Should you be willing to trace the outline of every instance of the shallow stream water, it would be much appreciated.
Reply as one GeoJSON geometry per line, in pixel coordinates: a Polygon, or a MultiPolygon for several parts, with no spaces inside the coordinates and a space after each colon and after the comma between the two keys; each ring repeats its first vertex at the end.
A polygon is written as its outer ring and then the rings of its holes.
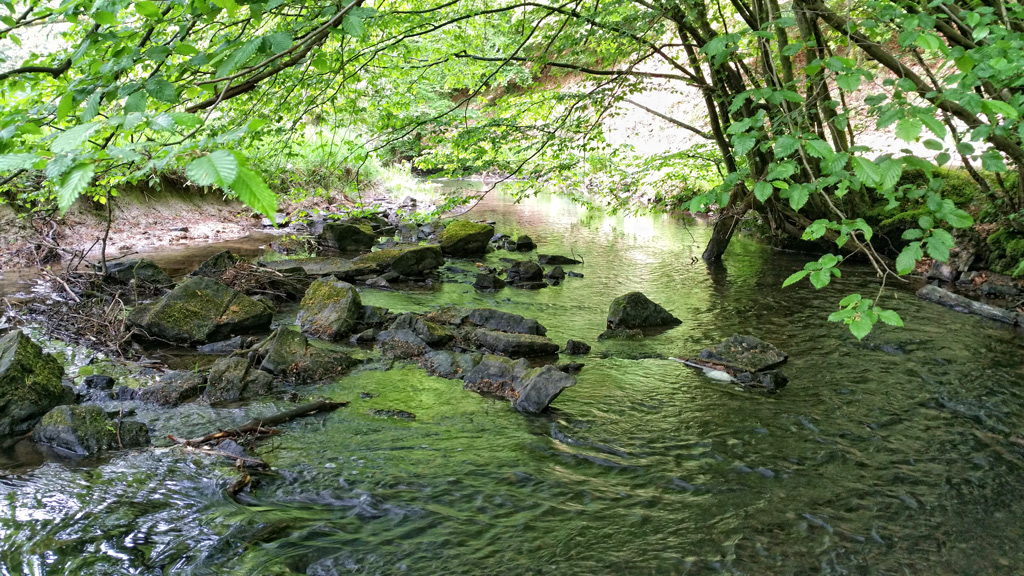
{"type": "MultiPolygon", "coordinates": [[[[880,287],[868,270],[852,267],[822,292],[803,284],[781,290],[782,280],[802,266],[806,257],[782,254],[738,238],[726,256],[726,269],[709,269],[698,260],[710,230],[667,217],[612,217],[546,196],[518,203],[493,194],[465,217],[496,221],[499,232],[531,234],[543,253],[581,254],[586,264],[569,267],[586,275],[543,290],[479,293],[468,284],[446,283],[418,292],[362,291],[363,303],[416,312],[444,304],[493,307],[541,320],[556,343],[574,337],[595,344],[576,385],[557,398],[549,415],[523,416],[502,401],[463,391],[457,382],[432,378],[416,367],[360,371],[306,393],[352,402],[335,413],[294,421],[255,451],[275,468],[235,500],[226,493],[238,473],[224,464],[169,448],[123,453],[96,461],[26,465],[12,454],[0,455],[0,574],[226,574],[331,576],[338,574],[1024,574],[1024,447],[1024,377],[1020,336],[1003,326],[916,300],[910,286],[887,290],[886,300],[907,322],[906,329],[879,328],[861,343],[826,319],[841,296],[854,291],[873,297],[880,287]],[[790,353],[788,387],[775,396],[751,395],[665,358],[692,354],[735,333],[753,333],[790,353]],[[611,298],[638,289],[682,319],[682,325],[645,340],[597,342],[611,298]],[[372,416],[370,409],[401,409],[416,414],[414,421],[372,416]]],[[[288,406],[277,401],[223,410],[193,406],[171,412],[136,406],[156,438],[197,435],[288,406]]],[[[473,261],[452,263],[471,270],[473,261]]]]}

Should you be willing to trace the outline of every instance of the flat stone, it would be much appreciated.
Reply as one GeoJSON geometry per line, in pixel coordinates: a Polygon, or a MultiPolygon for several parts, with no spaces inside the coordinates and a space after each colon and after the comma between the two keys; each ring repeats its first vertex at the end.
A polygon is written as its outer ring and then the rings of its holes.
{"type": "Polygon", "coordinates": [[[731,369],[755,373],[773,368],[785,363],[788,357],[786,353],[771,344],[749,335],[733,335],[728,339],[715,346],[702,350],[699,355],[699,359],[721,364],[731,369]]]}
{"type": "Polygon", "coordinates": [[[512,357],[531,357],[552,355],[557,354],[559,348],[557,344],[545,336],[500,332],[481,328],[474,331],[474,336],[479,344],[493,352],[512,357]]]}

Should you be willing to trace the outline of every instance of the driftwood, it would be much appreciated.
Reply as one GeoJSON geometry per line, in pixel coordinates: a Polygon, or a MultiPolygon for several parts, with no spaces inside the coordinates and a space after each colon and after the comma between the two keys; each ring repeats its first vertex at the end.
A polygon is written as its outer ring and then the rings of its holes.
{"type": "MultiPolygon", "coordinates": [[[[168,434],[169,439],[189,449],[213,456],[217,456],[234,460],[237,467],[265,469],[270,467],[262,460],[244,453],[243,449],[232,442],[233,449],[221,449],[225,446],[224,442],[236,438],[244,438],[256,439],[280,433],[271,427],[302,417],[322,412],[332,411],[347,405],[349,402],[335,402],[327,400],[320,400],[262,418],[256,418],[238,427],[212,433],[192,439],[184,439],[168,434]]],[[[243,484],[233,488],[237,494],[248,483],[247,475],[243,484]]]]}

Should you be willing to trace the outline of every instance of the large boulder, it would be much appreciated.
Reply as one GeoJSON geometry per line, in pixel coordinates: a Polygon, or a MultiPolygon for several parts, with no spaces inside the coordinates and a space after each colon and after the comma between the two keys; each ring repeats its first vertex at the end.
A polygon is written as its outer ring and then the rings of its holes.
{"type": "Polygon", "coordinates": [[[61,364],[54,356],[44,353],[41,347],[20,331],[15,330],[0,338],[0,436],[27,431],[50,409],[73,398],[74,392],[62,385],[64,370],[61,364]]]}
{"type": "Polygon", "coordinates": [[[519,358],[528,357],[545,356],[557,354],[560,346],[545,336],[500,332],[481,328],[476,330],[474,335],[478,343],[483,347],[491,351],[502,355],[519,358]]]}
{"type": "Polygon", "coordinates": [[[176,406],[197,398],[204,391],[207,381],[207,374],[196,371],[174,371],[161,376],[158,382],[139,391],[139,400],[163,406],[176,406]]]}
{"type": "Polygon", "coordinates": [[[717,345],[702,350],[699,355],[699,359],[723,365],[734,370],[754,373],[772,369],[786,362],[788,357],[786,353],[771,344],[749,335],[734,335],[717,345]]]}
{"type": "Polygon", "coordinates": [[[339,221],[325,224],[318,238],[319,243],[341,251],[356,251],[367,250],[375,244],[377,236],[368,223],[339,221]]]}
{"type": "Polygon", "coordinates": [[[673,326],[681,324],[681,321],[661,306],[653,302],[640,292],[632,292],[614,299],[610,305],[607,320],[607,328],[611,330],[626,329],[636,329],[654,327],[673,326]]]}
{"type": "Polygon", "coordinates": [[[106,277],[113,280],[124,283],[134,282],[153,286],[168,286],[174,283],[169,275],[153,261],[148,259],[128,259],[108,263],[106,277]]]}
{"type": "Polygon", "coordinates": [[[512,400],[512,406],[521,412],[528,413],[538,413],[546,409],[558,396],[564,389],[575,385],[577,378],[551,365],[532,369],[523,375],[514,385],[516,394],[512,400]]]}
{"type": "Polygon", "coordinates": [[[536,320],[519,315],[488,308],[469,309],[464,317],[465,321],[473,325],[497,331],[524,334],[531,334],[541,336],[546,335],[546,328],[536,320]]]}
{"type": "Polygon", "coordinates": [[[441,250],[438,246],[426,245],[422,246],[418,245],[409,246],[405,245],[399,245],[392,248],[381,249],[355,258],[352,262],[353,267],[360,270],[371,270],[378,273],[389,270],[401,276],[417,278],[423,276],[440,267],[445,262],[441,250]]]}
{"type": "Polygon", "coordinates": [[[77,456],[93,455],[105,450],[135,448],[149,445],[149,429],[144,423],[132,421],[115,421],[109,418],[101,408],[95,405],[77,406],[64,405],[55,408],[47,413],[33,431],[33,440],[38,443],[50,446],[64,453],[77,456]]]}
{"type": "Polygon", "coordinates": [[[137,306],[129,316],[129,321],[141,330],[149,338],[184,344],[198,344],[223,340],[235,334],[250,332],[268,328],[272,318],[272,311],[261,303],[214,280],[203,277],[193,277],[187,279],[153,304],[137,306]]]}
{"type": "Polygon", "coordinates": [[[228,403],[254,399],[269,394],[273,389],[273,379],[271,375],[263,371],[252,368],[244,357],[230,357],[218,360],[210,369],[206,389],[203,396],[210,404],[228,403]]]}
{"type": "Polygon", "coordinates": [[[492,226],[485,224],[475,223],[463,220],[455,220],[450,222],[440,236],[440,248],[445,255],[457,257],[467,257],[480,256],[486,253],[487,247],[490,240],[494,235],[494,230],[492,226]]]}
{"type": "Polygon", "coordinates": [[[301,301],[298,322],[303,332],[318,338],[330,341],[339,340],[350,334],[362,315],[363,308],[359,294],[352,285],[332,277],[325,277],[312,283],[301,301]]]}

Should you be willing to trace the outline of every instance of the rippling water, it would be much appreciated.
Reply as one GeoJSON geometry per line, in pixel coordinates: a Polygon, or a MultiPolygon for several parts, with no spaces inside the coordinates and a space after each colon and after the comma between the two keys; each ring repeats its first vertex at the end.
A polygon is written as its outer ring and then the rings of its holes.
{"type": "MultiPolygon", "coordinates": [[[[554,340],[582,339],[595,345],[576,386],[563,393],[546,416],[522,416],[500,401],[463,391],[457,382],[433,378],[412,367],[362,371],[308,392],[351,402],[347,409],[287,424],[284,434],[259,446],[257,453],[275,467],[235,501],[226,492],[238,474],[229,467],[166,447],[75,464],[49,462],[30,468],[0,454],[0,519],[0,574],[469,574],[1010,574],[1022,571],[1024,449],[1012,440],[1024,434],[1024,386],[1019,335],[1000,325],[916,300],[909,286],[888,291],[886,297],[907,321],[906,329],[879,328],[862,343],[825,319],[842,295],[854,291],[873,296],[880,287],[867,270],[849,269],[827,290],[778,286],[805,261],[737,239],[727,255],[727,271],[696,264],[709,230],[665,217],[610,217],[545,196],[515,205],[507,198],[491,197],[467,216],[498,221],[500,231],[531,234],[545,252],[583,254],[582,277],[537,292],[476,293],[469,284],[449,283],[422,293],[363,290],[364,303],[417,312],[441,304],[492,306],[541,320],[554,340]],[[776,396],[749,395],[661,357],[691,354],[736,332],[752,333],[788,351],[789,386],[776,396]],[[683,320],[683,325],[643,341],[596,342],[612,297],[639,289],[683,320]],[[414,421],[372,416],[370,409],[401,409],[417,414],[414,421]]],[[[165,413],[140,406],[139,417],[152,425],[154,438],[201,433],[284,407],[272,402],[227,411],[196,407],[165,413]]]]}

